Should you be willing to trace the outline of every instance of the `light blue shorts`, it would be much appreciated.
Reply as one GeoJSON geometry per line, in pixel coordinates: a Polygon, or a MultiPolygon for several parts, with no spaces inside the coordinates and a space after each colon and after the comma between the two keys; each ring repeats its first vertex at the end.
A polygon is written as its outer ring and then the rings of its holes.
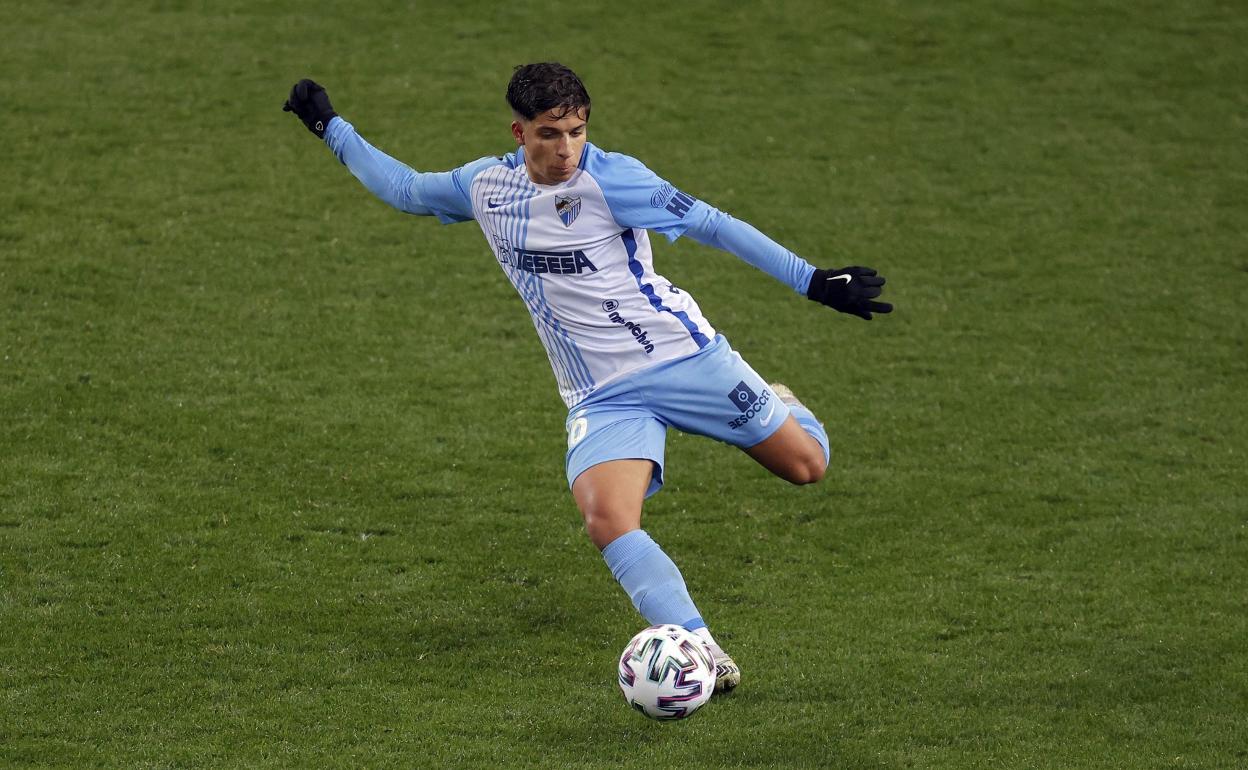
{"type": "Polygon", "coordinates": [[[594,392],[570,411],[566,423],[568,442],[566,469],[569,488],[580,474],[594,465],[618,459],[650,459],[656,466],[646,497],[658,492],[663,483],[663,465],[666,431],[669,426],[687,433],[702,435],[742,448],[754,446],[772,435],[787,419],[790,409],[774,394],[763,379],[735,352],[721,334],[710,345],[687,357],[665,362],[625,377],[594,392]]]}

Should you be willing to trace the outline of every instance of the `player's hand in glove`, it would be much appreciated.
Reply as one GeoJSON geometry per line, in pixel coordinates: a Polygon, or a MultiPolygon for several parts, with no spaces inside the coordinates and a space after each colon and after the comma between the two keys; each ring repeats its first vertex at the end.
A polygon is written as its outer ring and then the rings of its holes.
{"type": "Polygon", "coordinates": [[[324,132],[331,119],[337,115],[332,108],[327,94],[322,86],[309,79],[302,79],[292,87],[290,94],[283,107],[283,111],[294,112],[307,127],[311,131],[320,138],[324,138],[324,132]]]}
{"type": "Polygon", "coordinates": [[[872,320],[872,313],[889,314],[894,307],[889,303],[873,301],[881,294],[885,279],[872,268],[855,266],[829,270],[815,269],[806,293],[808,298],[842,312],[855,315],[866,320],[872,320]]]}

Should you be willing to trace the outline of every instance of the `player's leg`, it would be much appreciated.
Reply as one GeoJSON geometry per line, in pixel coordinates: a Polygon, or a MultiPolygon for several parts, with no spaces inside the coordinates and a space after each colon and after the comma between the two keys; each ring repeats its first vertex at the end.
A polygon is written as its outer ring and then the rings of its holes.
{"type": "Polygon", "coordinates": [[[588,536],[600,551],[610,571],[648,623],[681,625],[702,637],[717,660],[717,691],[730,690],[738,684],[741,676],[735,662],[718,647],[692,599],[678,567],[641,526],[642,507],[646,497],[660,489],[662,478],[663,443],[667,427],[654,417],[639,417],[630,409],[613,411],[600,406],[577,410],[569,417],[568,475],[573,495],[584,519],[588,536]]]}
{"type": "Polygon", "coordinates": [[[713,343],[695,356],[652,369],[636,378],[647,403],[667,422],[684,431],[712,437],[740,448],[774,474],[794,484],[809,484],[821,479],[828,464],[828,439],[823,427],[784,385],[768,385],[731,347],[723,337],[717,337],[713,343]]]}
{"type": "Polygon", "coordinates": [[[600,550],[613,575],[629,595],[635,607],[652,624],[676,624],[693,631],[706,625],[691,598],[678,568],[647,532],[640,528],[642,507],[655,465],[651,460],[619,459],[597,464],[580,473],[573,482],[572,493],[582,513],[590,539],[600,550]]]}
{"type": "Polygon", "coordinates": [[[718,646],[690,596],[682,575],[676,565],[646,531],[640,528],[642,507],[655,465],[650,460],[623,459],[598,464],[581,473],[573,483],[572,492],[584,518],[590,539],[601,551],[612,574],[628,594],[637,610],[652,624],[673,624],[682,626],[700,636],[711,651],[717,665],[716,690],[721,692],[735,688],[740,682],[740,672],[734,661],[718,646]]]}
{"type": "Polygon", "coordinates": [[[586,531],[592,543],[601,551],[624,534],[640,528],[643,503],[653,475],[654,463],[647,459],[621,459],[602,463],[593,466],[578,475],[572,486],[572,493],[585,522],[586,531]]]}
{"type": "Polygon", "coordinates": [[[777,431],[758,444],[742,449],[754,460],[777,476],[791,483],[800,485],[817,482],[823,477],[827,464],[820,446],[798,423],[794,417],[789,416],[777,431]]]}
{"type": "Polygon", "coordinates": [[[790,389],[778,382],[768,386],[789,408],[789,416],[775,433],[759,443],[743,449],[749,456],[776,475],[794,484],[814,483],[822,479],[830,458],[830,446],[826,431],[810,410],[795,397],[790,389]]]}

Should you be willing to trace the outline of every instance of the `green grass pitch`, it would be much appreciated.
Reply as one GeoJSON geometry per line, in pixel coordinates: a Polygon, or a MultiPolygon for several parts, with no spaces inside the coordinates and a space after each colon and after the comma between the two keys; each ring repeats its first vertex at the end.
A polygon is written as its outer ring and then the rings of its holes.
{"type": "Polygon", "coordinates": [[[1240,3],[1068,2],[709,3],[265,3],[153,1],[3,3],[0,23],[0,767],[449,767],[1231,768],[1248,766],[1248,17],[1240,3]],[[834,464],[822,485],[792,489],[729,448],[696,437],[670,436],[667,489],[648,504],[645,524],[681,566],[696,600],[745,673],[741,689],[680,724],[654,724],[626,708],[614,684],[614,657],[642,623],[586,538],[562,476],[564,410],[535,333],[477,229],[403,216],[373,199],[280,104],[295,79],[315,77],[367,139],[420,170],[440,170],[512,147],[502,92],[513,64],[557,58],[580,72],[594,98],[591,142],[637,156],[676,185],[751,223],[820,265],[870,264],[887,275],[895,314],[867,323],[817,307],[726,253],[656,239],[656,261],[765,377],[786,382],[829,424],[834,464]]]}

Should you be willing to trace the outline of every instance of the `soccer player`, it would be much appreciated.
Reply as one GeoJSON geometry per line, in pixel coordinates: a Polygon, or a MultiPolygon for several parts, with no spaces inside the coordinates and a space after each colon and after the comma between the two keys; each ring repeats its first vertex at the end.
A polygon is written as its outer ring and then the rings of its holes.
{"type": "Polygon", "coordinates": [[[639,612],[652,624],[677,624],[699,635],[717,662],[716,691],[730,690],[740,682],[740,670],[713,638],[676,565],[641,527],[643,501],[662,487],[665,433],[669,426],[736,445],[772,473],[796,485],[820,481],[830,459],[827,433],[811,412],[782,384],[769,385],[715,331],[692,298],[654,270],[648,230],[674,240],[683,235],[731,253],[816,302],[867,320],[893,307],[877,300],[885,280],[869,268],[818,269],[745,223],[674,187],[631,156],[603,151],[586,140],[591,103],[582,81],[569,69],[555,62],[517,66],[507,88],[515,150],[500,157],[482,157],[448,172],[420,173],[374,148],[334,111],[323,87],[308,79],[296,83],[285,104],[373,194],[397,209],[451,223],[476,220],[501,269],[523,299],[547,354],[568,412],[566,475],[590,538],[639,612]]]}

